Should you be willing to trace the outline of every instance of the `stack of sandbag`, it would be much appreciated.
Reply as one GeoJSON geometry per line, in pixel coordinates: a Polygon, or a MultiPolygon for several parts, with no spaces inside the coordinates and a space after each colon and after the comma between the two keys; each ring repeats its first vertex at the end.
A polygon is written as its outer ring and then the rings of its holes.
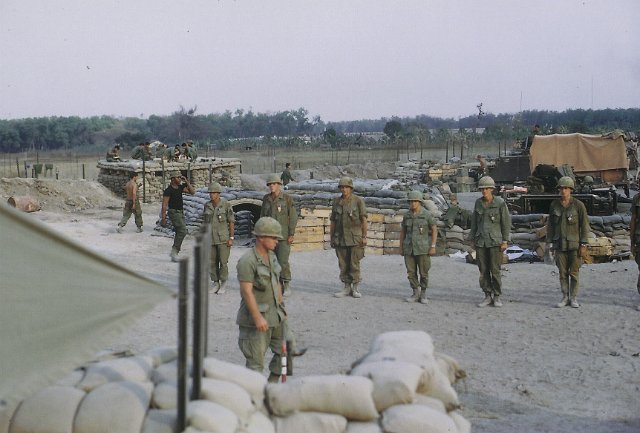
{"type": "Polygon", "coordinates": [[[253,219],[253,213],[248,210],[242,210],[235,213],[234,237],[242,239],[243,238],[250,238],[252,235],[254,222],[253,219]]]}
{"type": "Polygon", "coordinates": [[[460,251],[463,252],[469,252],[473,251],[469,234],[471,229],[464,229],[457,225],[453,225],[452,227],[448,227],[444,221],[437,221],[438,229],[438,236],[437,247],[442,249],[443,252],[447,254],[454,254],[460,251]]]}

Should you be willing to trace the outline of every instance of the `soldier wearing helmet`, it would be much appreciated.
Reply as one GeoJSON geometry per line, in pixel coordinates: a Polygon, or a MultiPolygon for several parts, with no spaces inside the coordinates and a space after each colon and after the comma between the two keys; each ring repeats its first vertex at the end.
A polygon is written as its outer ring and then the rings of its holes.
{"type": "Polygon", "coordinates": [[[184,221],[183,206],[183,200],[182,195],[185,191],[189,194],[195,194],[195,189],[188,179],[178,171],[171,171],[169,175],[171,179],[170,183],[163,193],[163,198],[161,211],[160,215],[161,219],[161,225],[165,228],[168,216],[173,226],[175,233],[174,240],[170,256],[172,261],[177,262],[182,243],[187,233],[186,225],[184,221]]]}
{"type": "Polygon", "coordinates": [[[490,176],[483,176],[477,184],[482,193],[482,197],[476,200],[473,213],[471,217],[471,226],[470,235],[476,254],[476,259],[480,273],[479,282],[485,296],[482,302],[477,305],[481,308],[492,304],[496,307],[503,307],[500,298],[502,294],[502,285],[500,271],[504,251],[506,250],[510,234],[511,218],[505,202],[502,198],[492,195],[496,184],[490,176]]]}
{"type": "Polygon", "coordinates": [[[228,277],[228,262],[230,251],[234,241],[234,234],[235,216],[231,204],[225,199],[220,196],[222,189],[221,185],[216,182],[212,182],[208,188],[210,200],[205,206],[204,211],[204,223],[211,225],[210,275],[210,279],[214,285],[214,292],[217,294],[224,294],[228,277]]]}
{"type": "Polygon", "coordinates": [[[292,176],[290,169],[291,163],[287,162],[285,165],[285,168],[281,174],[280,177],[282,185],[285,187],[292,181],[296,181],[295,180],[292,176]]]}
{"type": "Polygon", "coordinates": [[[269,346],[274,354],[269,366],[269,382],[277,382],[281,372],[281,342],[286,334],[286,313],[282,304],[283,300],[279,282],[281,269],[274,252],[278,241],[282,239],[281,228],[277,220],[269,217],[261,217],[254,226],[254,233],[256,237],[255,247],[245,253],[239,260],[237,264],[237,273],[240,284],[241,300],[236,322],[239,327],[239,334],[238,345],[246,360],[246,368],[261,372],[264,370],[264,357],[269,346]]]}
{"type": "Polygon", "coordinates": [[[289,260],[291,245],[293,243],[298,217],[293,201],[289,195],[281,190],[282,185],[282,181],[276,173],[268,177],[267,185],[271,192],[263,197],[260,216],[262,217],[267,216],[275,219],[281,224],[283,239],[278,242],[275,251],[278,261],[282,267],[281,276],[281,280],[283,288],[283,296],[288,297],[291,293],[290,282],[292,277],[289,260]]]}
{"type": "MultiPolygon", "coordinates": [[[[640,271],[640,194],[636,194],[633,199],[631,207],[630,237],[631,243],[631,250],[639,270],[640,271]]],[[[637,290],[640,295],[640,272],[637,280],[637,290]]],[[[640,311],[640,304],[635,307],[640,311]]]]}
{"type": "Polygon", "coordinates": [[[590,229],[586,207],[582,202],[574,198],[571,194],[575,187],[574,181],[571,177],[566,176],[559,178],[558,187],[561,197],[551,202],[547,226],[547,242],[550,248],[555,254],[555,261],[559,270],[560,286],[563,297],[557,307],[563,307],[569,305],[574,308],[578,308],[577,296],[579,291],[579,269],[582,263],[582,259],[587,253],[588,237],[590,229]]]}
{"type": "Polygon", "coordinates": [[[363,199],[353,194],[353,180],[349,177],[345,176],[339,179],[338,187],[341,192],[341,196],[334,199],[332,203],[332,209],[330,217],[330,238],[331,246],[335,249],[339,264],[341,281],[345,284],[343,290],[334,294],[335,297],[343,297],[351,295],[355,298],[360,298],[359,283],[361,281],[360,262],[364,255],[364,251],[367,241],[367,216],[366,209],[363,199]]]}
{"type": "Polygon", "coordinates": [[[428,274],[431,264],[430,256],[436,255],[437,226],[436,222],[429,212],[422,206],[423,198],[423,193],[419,191],[412,191],[408,193],[409,210],[404,216],[401,224],[400,241],[401,254],[403,255],[410,285],[413,291],[412,297],[404,299],[408,302],[419,302],[423,304],[429,304],[426,295],[426,290],[428,286],[428,274]]]}

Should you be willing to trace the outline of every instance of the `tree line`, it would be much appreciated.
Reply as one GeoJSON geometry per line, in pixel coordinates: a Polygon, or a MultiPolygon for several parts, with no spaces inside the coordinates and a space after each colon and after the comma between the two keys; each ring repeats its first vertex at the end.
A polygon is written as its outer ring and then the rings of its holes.
{"type": "Polygon", "coordinates": [[[517,140],[526,137],[534,124],[539,124],[543,133],[602,133],[617,129],[634,132],[640,131],[640,109],[567,110],[562,112],[533,110],[514,114],[499,114],[483,113],[479,105],[479,114],[455,119],[420,115],[413,117],[398,117],[332,122],[325,122],[319,116],[311,117],[305,108],[268,113],[256,113],[239,109],[234,112],[199,114],[196,106],[190,108],[181,107],[170,115],[152,115],[147,118],[99,116],[84,118],[74,116],[0,120],[0,152],[63,150],[95,150],[107,148],[117,143],[129,148],[142,141],[158,140],[171,145],[191,139],[198,145],[213,144],[225,148],[249,141],[274,146],[308,145],[323,144],[333,147],[380,143],[364,133],[385,133],[383,144],[399,140],[435,143],[448,138],[453,130],[460,130],[462,134],[482,130],[482,140],[517,140]]]}

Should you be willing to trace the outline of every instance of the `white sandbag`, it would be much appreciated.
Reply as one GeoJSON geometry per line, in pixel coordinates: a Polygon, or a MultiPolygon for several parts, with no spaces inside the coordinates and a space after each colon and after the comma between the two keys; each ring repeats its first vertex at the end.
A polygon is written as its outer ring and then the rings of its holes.
{"type": "Polygon", "coordinates": [[[414,404],[421,404],[432,408],[438,411],[443,413],[447,413],[444,403],[439,399],[421,394],[417,393],[414,399],[414,404]]]}
{"type": "Polygon", "coordinates": [[[242,427],[238,430],[238,433],[276,433],[275,427],[273,423],[269,417],[262,413],[257,411],[250,415],[249,420],[246,426],[242,427]]]}
{"type": "Polygon", "coordinates": [[[144,355],[151,358],[153,362],[153,367],[156,368],[160,365],[169,362],[176,360],[178,356],[178,350],[174,347],[157,347],[146,352],[144,355]]]}
{"type": "Polygon", "coordinates": [[[164,410],[152,409],[148,411],[142,427],[141,433],[177,433],[177,414],[176,410],[164,410]]]}
{"type": "Polygon", "coordinates": [[[457,433],[457,428],[453,420],[447,415],[423,405],[410,404],[412,405],[399,405],[391,407],[384,411],[382,419],[382,425],[384,433],[457,433]]]}
{"type": "Polygon", "coordinates": [[[205,358],[204,363],[204,372],[206,377],[214,379],[224,380],[235,383],[245,389],[251,396],[253,402],[258,408],[263,405],[264,397],[264,390],[267,383],[267,379],[263,375],[258,372],[247,369],[247,368],[213,358],[205,358]]]}
{"type": "Polygon", "coordinates": [[[10,433],[72,433],[74,418],[78,407],[86,393],[73,387],[55,385],[43,389],[39,392],[23,401],[18,408],[13,417],[10,428],[10,433]]]}
{"type": "Polygon", "coordinates": [[[285,417],[273,417],[273,423],[277,433],[345,433],[347,425],[347,420],[342,416],[334,414],[311,412],[298,412],[285,417]]]}
{"type": "Polygon", "coordinates": [[[56,382],[56,385],[63,386],[76,387],[84,377],[85,373],[84,369],[78,369],[69,374],[63,378],[56,382]]]}
{"type": "MultiPolygon", "coordinates": [[[[151,375],[151,379],[154,383],[158,384],[164,382],[177,382],[177,361],[175,360],[160,365],[152,371],[151,375]]],[[[187,374],[191,375],[190,364],[187,369],[187,374]]]]}
{"type": "Polygon", "coordinates": [[[196,400],[188,403],[187,410],[187,421],[189,425],[194,428],[212,433],[234,433],[238,425],[238,418],[232,411],[218,404],[204,400],[196,400]]]}
{"type": "Polygon", "coordinates": [[[144,382],[149,381],[153,367],[153,361],[150,357],[144,356],[135,356],[133,357],[119,358],[98,362],[87,367],[84,377],[77,387],[89,392],[96,387],[108,382],[127,381],[139,381],[144,382]]]}
{"type": "Polygon", "coordinates": [[[400,361],[380,361],[378,362],[369,362],[360,364],[352,370],[350,374],[356,376],[362,376],[371,379],[373,383],[373,398],[377,411],[380,412],[389,407],[399,404],[405,404],[412,403],[415,396],[416,390],[421,380],[423,373],[423,369],[411,363],[400,361]]]}
{"type": "Polygon", "coordinates": [[[139,433],[143,423],[145,415],[149,406],[150,398],[153,388],[153,383],[146,382],[120,381],[122,382],[112,382],[99,386],[85,396],[77,412],[74,425],[73,433],[139,433]]]}
{"type": "Polygon", "coordinates": [[[426,380],[418,386],[417,392],[429,396],[437,398],[443,402],[447,411],[455,410],[460,407],[457,393],[449,381],[446,375],[437,368],[428,375],[422,375],[426,380]]]}
{"type": "Polygon", "coordinates": [[[471,423],[465,418],[462,415],[459,411],[453,411],[449,413],[449,415],[456,425],[459,433],[471,433],[471,423]]]}
{"type": "Polygon", "coordinates": [[[349,422],[345,433],[382,433],[382,430],[378,422],[349,422]]]}
{"type": "Polygon", "coordinates": [[[152,395],[151,403],[151,407],[161,409],[177,409],[177,384],[173,382],[163,382],[155,386],[152,395]]]}
{"type": "Polygon", "coordinates": [[[351,420],[366,421],[377,419],[378,415],[372,396],[373,390],[373,382],[368,378],[357,376],[333,375],[329,376],[311,376],[292,379],[280,384],[268,384],[266,392],[268,405],[272,413],[278,416],[285,416],[297,411],[306,411],[339,414],[351,420]]]}
{"type": "Polygon", "coordinates": [[[451,384],[455,383],[459,380],[467,377],[465,370],[461,369],[457,361],[453,358],[447,355],[438,352],[434,352],[434,356],[436,360],[436,363],[441,372],[445,374],[449,380],[451,384]]]}
{"type": "Polygon", "coordinates": [[[434,349],[432,339],[426,332],[420,331],[409,330],[407,331],[395,331],[383,333],[376,336],[372,342],[370,352],[382,351],[387,352],[392,352],[398,350],[404,351],[408,348],[420,353],[429,355],[433,355],[434,349]]]}
{"type": "Polygon", "coordinates": [[[201,389],[201,399],[217,403],[233,411],[239,419],[246,422],[251,414],[255,409],[249,394],[244,388],[234,383],[217,379],[203,378],[201,389]]]}

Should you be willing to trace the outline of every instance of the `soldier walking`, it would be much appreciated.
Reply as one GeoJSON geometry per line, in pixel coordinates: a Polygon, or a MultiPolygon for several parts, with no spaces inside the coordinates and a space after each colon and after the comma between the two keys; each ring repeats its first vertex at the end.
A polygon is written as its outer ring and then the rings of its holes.
{"type": "Polygon", "coordinates": [[[560,178],[558,182],[558,187],[560,194],[560,198],[552,201],[550,206],[547,227],[547,242],[550,248],[554,252],[556,264],[559,270],[560,284],[563,298],[556,306],[560,308],[569,305],[574,308],[579,308],[577,297],[579,290],[579,269],[582,264],[582,258],[587,252],[589,229],[589,224],[586,206],[580,201],[570,195],[575,187],[572,177],[565,176],[560,178]]]}
{"type": "Polygon", "coordinates": [[[338,185],[341,195],[333,200],[330,218],[330,237],[331,247],[335,248],[340,270],[340,279],[344,284],[343,290],[334,294],[335,297],[345,297],[351,295],[355,298],[361,298],[361,294],[358,287],[361,280],[360,263],[365,254],[364,249],[367,243],[367,216],[366,209],[363,199],[353,194],[353,182],[351,178],[345,176],[340,179],[338,185]]]}
{"type": "Polygon", "coordinates": [[[505,202],[502,198],[493,196],[495,181],[490,176],[484,176],[479,180],[478,187],[482,193],[482,197],[476,200],[471,218],[471,227],[470,234],[472,245],[476,252],[476,259],[480,273],[479,282],[485,296],[483,300],[477,307],[485,307],[492,304],[495,308],[504,306],[500,300],[502,285],[500,271],[503,258],[503,254],[507,247],[510,234],[511,218],[505,202]]]}
{"type": "Polygon", "coordinates": [[[401,253],[404,257],[408,278],[413,293],[411,297],[404,299],[408,302],[419,302],[423,304],[428,304],[426,293],[428,285],[428,274],[431,264],[430,256],[436,255],[437,227],[436,222],[431,215],[422,205],[423,194],[418,191],[412,191],[408,193],[409,211],[405,214],[401,225],[400,240],[401,253]]]}
{"type": "Polygon", "coordinates": [[[138,186],[137,181],[139,173],[133,172],[130,175],[130,179],[125,186],[127,198],[126,199],[123,211],[123,216],[116,229],[117,233],[122,233],[122,229],[127,223],[132,214],[134,214],[135,222],[137,228],[137,232],[140,233],[143,231],[143,227],[142,210],[140,204],[138,193],[138,186]]]}
{"type": "Polygon", "coordinates": [[[170,255],[172,261],[177,262],[182,243],[187,233],[186,225],[184,220],[182,195],[185,190],[189,194],[194,194],[195,190],[189,180],[178,171],[172,171],[170,174],[170,183],[163,193],[163,199],[161,211],[161,225],[166,227],[166,217],[170,219],[175,231],[174,241],[170,255]]]}
{"type": "Polygon", "coordinates": [[[226,199],[219,197],[222,190],[221,184],[214,182],[209,185],[208,189],[210,200],[205,206],[204,213],[204,222],[211,225],[210,279],[215,285],[214,292],[217,294],[224,294],[226,290],[226,285],[228,278],[228,260],[230,255],[230,251],[234,241],[234,235],[235,215],[231,205],[226,199]]]}
{"type": "Polygon", "coordinates": [[[283,238],[278,243],[275,249],[275,253],[281,268],[281,272],[280,276],[283,289],[283,296],[288,297],[291,293],[290,283],[291,279],[291,272],[289,260],[291,245],[293,243],[298,217],[293,201],[289,195],[281,191],[282,181],[276,174],[268,176],[267,185],[271,192],[263,197],[260,217],[267,216],[273,218],[279,222],[283,232],[282,234],[283,238]]]}
{"type": "Polygon", "coordinates": [[[285,169],[283,171],[280,176],[281,183],[285,186],[287,186],[291,181],[295,181],[295,180],[292,176],[290,169],[291,163],[287,162],[285,165],[285,169]]]}

